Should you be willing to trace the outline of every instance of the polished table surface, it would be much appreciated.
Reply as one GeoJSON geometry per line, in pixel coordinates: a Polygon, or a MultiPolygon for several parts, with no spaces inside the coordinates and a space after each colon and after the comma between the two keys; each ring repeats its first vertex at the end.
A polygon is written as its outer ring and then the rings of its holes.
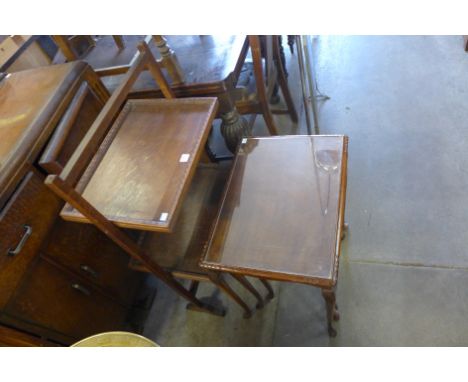
{"type": "Polygon", "coordinates": [[[205,268],[279,280],[307,283],[319,286],[330,286],[336,284],[340,239],[343,221],[346,167],[347,137],[342,136],[286,136],[282,137],[254,138],[245,139],[237,155],[226,189],[222,206],[216,221],[212,237],[200,265],[205,268]]]}
{"type": "MultiPolygon", "coordinates": [[[[202,84],[217,83],[225,80],[236,68],[246,37],[245,35],[178,35],[174,36],[169,35],[165,36],[169,45],[174,51],[180,64],[185,77],[185,84],[176,86],[183,88],[189,87],[193,84],[202,84]]],[[[145,35],[134,35],[130,36],[122,36],[126,47],[120,51],[111,36],[105,36],[98,39],[96,45],[83,59],[95,69],[129,64],[137,50],[137,44],[145,39],[145,35]]],[[[143,72],[133,88],[138,91],[151,90],[158,88],[152,77],[148,72],[143,72]]],[[[102,77],[107,88],[112,91],[122,80],[122,75],[102,77]]],[[[160,57],[159,51],[153,42],[148,45],[155,57],[160,57]]]]}
{"type": "MultiPolygon", "coordinates": [[[[23,138],[34,130],[36,125],[43,125],[36,119],[40,113],[47,113],[47,118],[54,112],[65,93],[76,79],[82,66],[79,62],[22,71],[8,75],[0,81],[0,171],[3,164],[17,154],[16,149],[23,138]]],[[[42,132],[38,129],[34,136],[42,132]]]]}
{"type": "Polygon", "coordinates": [[[24,167],[26,162],[33,161],[43,147],[57,123],[54,118],[61,115],[61,109],[68,104],[67,98],[74,93],[73,89],[75,84],[79,83],[86,66],[83,62],[74,62],[66,64],[43,67],[12,73],[0,80],[0,206],[3,200],[3,192],[8,189],[24,175],[24,167]]]}

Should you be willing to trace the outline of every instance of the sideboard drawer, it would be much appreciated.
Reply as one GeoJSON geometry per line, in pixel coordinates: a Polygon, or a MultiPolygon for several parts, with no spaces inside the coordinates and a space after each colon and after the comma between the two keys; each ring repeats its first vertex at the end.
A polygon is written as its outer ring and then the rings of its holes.
{"type": "Polygon", "coordinates": [[[122,329],[126,314],[125,308],[104,296],[83,280],[41,258],[40,258],[33,268],[23,280],[14,297],[8,304],[5,311],[9,315],[16,318],[32,322],[45,328],[79,339],[102,332],[122,329]]]}
{"type": "Polygon", "coordinates": [[[19,283],[30,262],[35,256],[42,242],[54,220],[62,203],[43,183],[42,177],[33,172],[29,172],[4,208],[0,213],[0,311],[4,306],[19,283]]]}
{"type": "Polygon", "coordinates": [[[141,274],[128,268],[129,256],[93,225],[87,224],[67,222],[59,218],[54,225],[49,241],[43,251],[49,257],[101,288],[107,291],[115,298],[124,304],[131,305],[141,274]]]}

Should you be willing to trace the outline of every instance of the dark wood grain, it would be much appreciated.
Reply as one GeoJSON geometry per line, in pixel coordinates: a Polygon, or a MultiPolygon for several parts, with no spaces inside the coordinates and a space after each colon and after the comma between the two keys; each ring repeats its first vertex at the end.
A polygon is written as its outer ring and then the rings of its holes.
{"type": "MultiPolygon", "coordinates": [[[[143,250],[126,234],[104,216],[78,192],[73,187],[77,178],[87,166],[94,155],[114,119],[118,114],[127,97],[130,90],[136,79],[146,66],[156,66],[154,59],[144,43],[140,43],[139,54],[133,62],[118,90],[110,98],[67,164],[59,175],[49,175],[44,183],[62,199],[78,211],[134,259],[144,264],[148,270],[185,298],[200,310],[215,313],[216,309],[203,303],[192,293],[175,280],[173,276],[162,268],[149,257],[147,253],[143,250]]],[[[138,155],[139,151],[132,154],[138,155]]],[[[160,83],[164,87],[166,83],[160,83]]]]}
{"type": "Polygon", "coordinates": [[[19,319],[28,320],[55,331],[68,334],[76,339],[80,339],[91,335],[106,331],[121,330],[128,310],[123,306],[109,299],[100,293],[89,283],[71,273],[59,268],[44,260],[40,259],[16,292],[14,297],[5,310],[10,315],[19,319]]]}
{"type": "MultiPolygon", "coordinates": [[[[45,109],[51,102],[52,96],[56,94],[60,94],[60,86],[67,92],[69,83],[64,83],[72,70],[76,65],[63,65],[56,67],[50,67],[30,70],[22,72],[11,74],[1,82],[0,104],[2,116],[0,134],[0,163],[3,167],[4,163],[13,155],[12,150],[17,146],[18,142],[25,132],[30,129],[39,111],[45,109]],[[22,101],[28,97],[29,102],[22,101]],[[30,96],[34,93],[34,97],[30,96]]],[[[73,81],[77,77],[76,74],[71,76],[73,81]]],[[[52,100],[58,102],[58,97],[54,97],[52,100]]]]}
{"type": "Polygon", "coordinates": [[[152,273],[190,302],[190,308],[222,316],[226,311],[199,300],[195,295],[195,288],[185,289],[174,277],[180,277],[201,280],[210,280],[228,294],[244,309],[246,316],[250,316],[251,312],[247,305],[226,282],[223,276],[208,272],[190,273],[183,269],[165,269],[143,248],[116,225],[147,230],[159,230],[169,232],[174,225],[211,127],[218,103],[217,98],[185,99],[172,99],[173,94],[146,44],[140,42],[139,51],[118,89],[113,93],[80,145],[59,175],[50,175],[45,182],[56,194],[70,205],[61,213],[68,219],[81,215],[83,219],[78,220],[93,224],[125,251],[147,271],[152,273]],[[168,100],[142,100],[125,102],[129,92],[139,75],[147,66],[168,100]],[[85,169],[82,179],[75,185],[77,179],[85,169]],[[105,210],[109,206],[111,213],[105,210]],[[102,199],[107,194],[111,197],[102,199]]]}
{"type": "Polygon", "coordinates": [[[58,346],[58,344],[51,342],[25,332],[19,331],[9,327],[0,324],[0,347],[5,346],[23,347],[54,346],[58,346]]]}
{"type": "Polygon", "coordinates": [[[236,158],[222,206],[206,255],[201,263],[203,267],[272,279],[298,282],[321,286],[332,286],[336,283],[338,267],[338,255],[342,226],[345,187],[343,183],[346,165],[346,136],[290,136],[274,138],[252,138],[242,145],[236,158]]]}
{"type": "MultiPolygon", "coordinates": [[[[177,57],[176,62],[170,60],[167,76],[169,82],[173,84],[174,88],[189,89],[195,84],[203,84],[218,83],[231,77],[233,73],[238,76],[241,66],[240,60],[246,39],[245,35],[217,36],[202,35],[198,36],[179,35],[175,36],[166,35],[164,37],[171,49],[177,57]],[[177,81],[173,72],[181,71],[178,76],[183,75],[183,81],[177,81]]],[[[138,43],[145,39],[145,35],[135,35],[131,36],[122,36],[127,49],[119,51],[116,47],[110,35],[97,40],[96,48],[87,55],[85,59],[94,69],[129,65],[136,51],[138,43]]],[[[149,72],[145,72],[136,82],[134,92],[151,91],[160,87],[149,72]]],[[[102,77],[107,88],[113,91],[122,81],[123,75],[102,77]]],[[[158,48],[162,36],[154,36],[155,44],[148,44],[154,56],[158,58],[161,54],[158,48]]],[[[164,56],[161,60],[162,66],[167,66],[164,56]]],[[[198,95],[192,93],[185,96],[193,97],[198,95]]]]}
{"type": "Polygon", "coordinates": [[[70,64],[50,66],[13,73],[0,82],[0,206],[5,202],[14,187],[24,176],[28,170],[27,162],[32,163],[46,142],[81,83],[81,76],[88,66],[82,62],[75,62],[70,64]]]}
{"type": "Polygon", "coordinates": [[[45,184],[49,186],[58,196],[75,208],[104,233],[120,247],[136,260],[140,262],[152,273],[163,281],[170,287],[193,304],[202,310],[210,312],[212,311],[211,307],[205,305],[173,278],[173,276],[153,261],[149,255],[141,248],[126,234],[101,214],[90,204],[74,189],[57,175],[49,175],[46,179],[45,184]]]}
{"type": "Polygon", "coordinates": [[[27,268],[36,255],[40,246],[56,217],[62,202],[44,186],[42,177],[30,171],[8,203],[0,213],[0,310],[4,307],[19,284],[27,268]],[[19,246],[26,232],[26,226],[30,227],[31,235],[25,239],[23,247],[18,254],[12,255],[10,252],[19,246]]]}
{"type": "MultiPolygon", "coordinates": [[[[246,139],[239,148],[207,250],[200,263],[201,268],[227,272],[241,277],[246,275],[260,277],[268,291],[267,299],[273,296],[273,291],[265,279],[303,283],[320,287],[326,304],[328,334],[333,337],[337,335],[332,323],[339,319],[335,293],[338,275],[338,267],[343,233],[347,175],[347,136],[290,136],[246,139]]],[[[261,301],[254,289],[253,294],[261,301]]],[[[238,281],[245,283],[242,278],[238,281]]]]}
{"type": "Polygon", "coordinates": [[[54,132],[39,160],[39,165],[49,173],[53,173],[57,174],[60,173],[63,167],[58,163],[57,159],[61,151],[65,144],[67,137],[72,130],[72,128],[87,96],[89,89],[87,84],[84,81],[72,100],[60,122],[54,131],[54,132]]]}
{"type": "Polygon", "coordinates": [[[104,291],[109,291],[109,295],[128,306],[132,304],[139,281],[141,275],[128,269],[129,256],[97,229],[91,225],[67,222],[59,218],[55,223],[49,235],[49,239],[42,249],[44,255],[61,264],[104,291]]]}
{"type": "MultiPolygon", "coordinates": [[[[26,332],[64,344],[77,340],[76,333],[92,333],[98,321],[101,329],[122,330],[136,287],[141,275],[128,269],[128,256],[93,227],[80,225],[81,230],[58,218],[58,213],[64,202],[43,185],[44,177],[37,171],[39,158],[48,142],[51,155],[49,159],[59,169],[65,165],[109,97],[109,93],[93,70],[82,61],[14,73],[0,81],[0,146],[4,147],[4,156],[0,162],[0,249],[2,253],[0,257],[0,324],[17,329],[19,333],[26,332]],[[93,291],[89,302],[84,303],[72,293],[62,287],[64,278],[78,280],[85,288],[93,291]],[[47,260],[54,271],[43,271],[44,267],[36,265],[42,250],[42,258],[47,260]],[[14,256],[7,254],[19,247],[23,247],[14,256]],[[25,226],[29,226],[33,230],[27,238],[25,226]]],[[[18,334],[18,341],[22,341],[22,335],[18,334]]]]}

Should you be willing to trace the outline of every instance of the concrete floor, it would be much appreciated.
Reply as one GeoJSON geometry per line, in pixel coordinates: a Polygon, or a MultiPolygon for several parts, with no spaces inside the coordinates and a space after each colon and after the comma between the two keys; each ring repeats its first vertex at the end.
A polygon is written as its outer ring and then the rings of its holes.
{"type": "MultiPolygon", "coordinates": [[[[275,283],[277,297],[249,320],[243,319],[241,310],[223,295],[216,295],[229,310],[224,319],[185,310],[185,302],[160,285],[143,334],[165,346],[468,346],[468,340],[468,238],[464,225],[468,220],[468,136],[466,132],[468,117],[468,54],[463,52],[462,36],[339,36],[327,36],[314,39],[316,75],[320,91],[332,98],[318,105],[321,134],[345,134],[349,136],[348,190],[346,216],[350,229],[343,246],[338,287],[338,301],[341,317],[336,338],[329,339],[326,329],[324,304],[319,290],[305,285],[275,283]]],[[[296,106],[302,111],[296,56],[287,55],[291,90],[295,92],[296,106]]],[[[295,126],[284,115],[277,119],[284,134],[306,133],[302,112],[301,124],[295,126]]],[[[266,135],[262,118],[258,116],[255,134],[266,135]]],[[[215,291],[209,283],[201,291],[208,295],[215,291]]]]}

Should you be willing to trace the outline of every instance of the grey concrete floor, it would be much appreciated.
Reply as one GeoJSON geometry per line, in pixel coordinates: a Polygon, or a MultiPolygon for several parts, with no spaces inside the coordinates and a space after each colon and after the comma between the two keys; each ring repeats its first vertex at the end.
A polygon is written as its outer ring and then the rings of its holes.
{"type": "MultiPolygon", "coordinates": [[[[275,283],[277,297],[249,320],[243,319],[240,309],[224,296],[216,295],[229,310],[225,319],[185,310],[185,303],[162,286],[147,321],[144,334],[165,346],[468,346],[468,238],[464,224],[468,219],[468,133],[468,54],[463,52],[462,36],[323,36],[314,39],[316,76],[320,91],[330,96],[330,100],[318,103],[321,134],[345,134],[349,136],[348,188],[346,216],[350,229],[343,246],[338,287],[338,301],[341,317],[336,338],[330,340],[326,331],[324,303],[319,290],[305,285],[275,283]]],[[[276,118],[283,134],[305,133],[296,57],[288,54],[289,81],[302,119],[296,126],[285,116],[276,118]]],[[[254,128],[257,135],[268,134],[260,115],[254,128]]],[[[216,290],[210,285],[205,285],[202,292],[209,295],[216,290]]]]}

